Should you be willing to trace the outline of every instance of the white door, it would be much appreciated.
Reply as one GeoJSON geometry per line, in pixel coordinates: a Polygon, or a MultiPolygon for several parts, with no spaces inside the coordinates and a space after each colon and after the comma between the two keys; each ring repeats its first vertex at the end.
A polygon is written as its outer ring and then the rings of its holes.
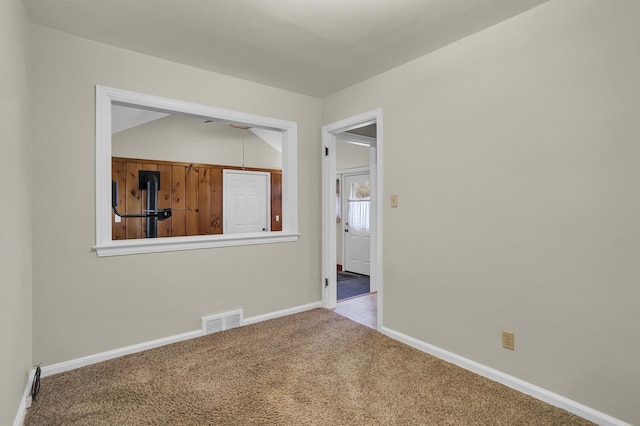
{"type": "Polygon", "coordinates": [[[266,172],[259,172],[228,170],[223,170],[223,204],[224,234],[239,233],[248,233],[265,232],[269,230],[270,190],[270,174],[266,172]]]}
{"type": "Polygon", "coordinates": [[[344,178],[345,214],[344,220],[345,245],[344,249],[345,263],[345,270],[348,271],[366,275],[370,275],[370,203],[370,187],[369,174],[361,174],[359,175],[348,175],[344,178]]]}

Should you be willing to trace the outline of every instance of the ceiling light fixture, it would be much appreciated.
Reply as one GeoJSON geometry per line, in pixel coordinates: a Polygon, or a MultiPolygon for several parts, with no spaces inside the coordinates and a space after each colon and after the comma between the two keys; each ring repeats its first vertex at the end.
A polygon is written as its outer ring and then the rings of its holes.
{"type": "Polygon", "coordinates": [[[231,127],[237,129],[241,129],[242,131],[242,170],[245,170],[245,131],[251,128],[250,126],[246,126],[234,124],[230,124],[231,127]]]}

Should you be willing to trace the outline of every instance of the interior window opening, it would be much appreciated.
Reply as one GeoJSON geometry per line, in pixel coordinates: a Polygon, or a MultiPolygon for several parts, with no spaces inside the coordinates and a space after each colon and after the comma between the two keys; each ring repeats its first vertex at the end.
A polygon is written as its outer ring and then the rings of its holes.
{"type": "Polygon", "coordinates": [[[98,86],[96,100],[96,130],[97,250],[99,256],[143,252],[291,241],[297,239],[296,175],[297,125],[291,122],[98,86]]]}

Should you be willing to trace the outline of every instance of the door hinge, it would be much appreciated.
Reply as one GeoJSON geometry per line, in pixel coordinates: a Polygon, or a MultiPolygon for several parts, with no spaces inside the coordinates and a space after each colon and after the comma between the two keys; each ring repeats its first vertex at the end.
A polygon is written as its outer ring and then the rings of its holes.
{"type": "Polygon", "coordinates": [[[328,287],[329,283],[329,282],[328,278],[325,278],[324,280],[324,284],[325,288],[328,287]]]}
{"type": "Polygon", "coordinates": [[[329,156],[329,149],[326,145],[325,148],[325,157],[329,156]]]}

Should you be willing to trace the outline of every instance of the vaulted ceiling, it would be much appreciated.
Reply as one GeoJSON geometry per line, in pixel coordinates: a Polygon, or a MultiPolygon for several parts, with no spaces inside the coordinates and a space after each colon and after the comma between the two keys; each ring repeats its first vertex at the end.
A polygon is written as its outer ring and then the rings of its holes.
{"type": "Polygon", "coordinates": [[[46,0],[24,0],[29,19],[35,23],[97,41],[196,67],[317,97],[323,97],[410,61],[537,6],[549,0],[179,0],[46,0]]]}

